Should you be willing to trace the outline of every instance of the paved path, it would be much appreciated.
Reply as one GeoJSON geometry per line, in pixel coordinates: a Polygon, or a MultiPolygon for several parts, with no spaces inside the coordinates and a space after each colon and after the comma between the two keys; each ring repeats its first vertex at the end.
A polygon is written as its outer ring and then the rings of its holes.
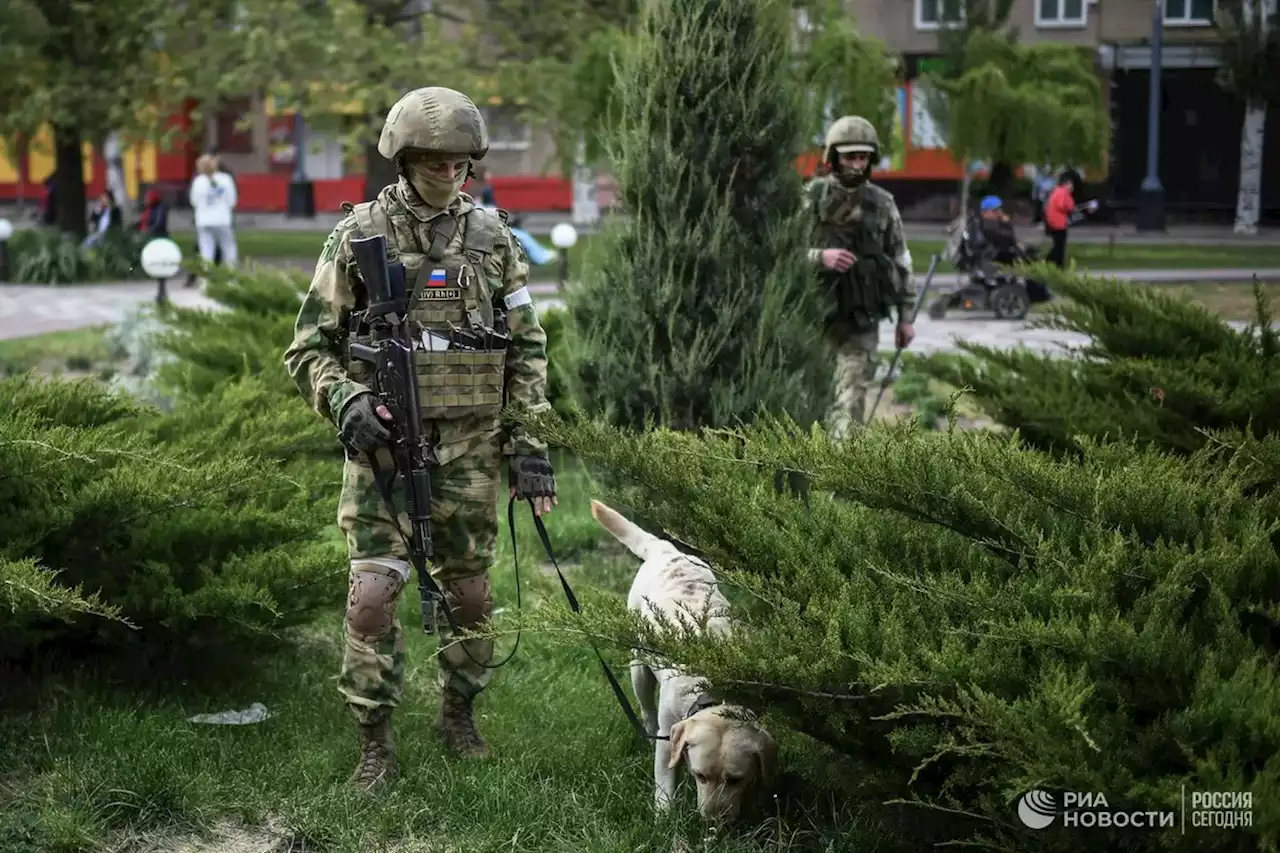
{"type": "MultiPolygon", "coordinates": [[[[1268,225],[1261,228],[1257,236],[1234,235],[1231,224],[1170,224],[1164,232],[1139,233],[1134,225],[1109,225],[1085,223],[1072,228],[1070,239],[1072,243],[1108,243],[1113,240],[1119,244],[1193,245],[1280,245],[1280,227],[1268,225]]],[[[243,229],[329,232],[340,218],[339,212],[321,213],[312,219],[295,218],[279,213],[244,213],[236,213],[236,226],[243,229]]],[[[548,234],[554,225],[569,219],[568,212],[545,211],[520,214],[523,227],[531,233],[539,235],[548,234]]],[[[941,240],[946,238],[945,229],[947,221],[916,221],[905,222],[907,240],[941,240]]],[[[173,210],[170,215],[170,230],[193,231],[193,223],[191,210],[173,210]]],[[[19,217],[13,206],[0,204],[0,217],[8,217],[16,228],[30,227],[33,223],[30,218],[19,217]]],[[[1041,236],[1040,228],[1020,220],[1017,224],[1023,234],[1041,236]]],[[[578,229],[584,233],[592,233],[596,228],[578,229]]]]}
{"type": "MultiPolygon", "coordinates": [[[[45,333],[120,322],[136,306],[153,302],[157,286],[146,283],[128,283],[54,287],[19,285],[0,285],[0,340],[20,338],[45,333]]],[[[1084,336],[1060,331],[1028,328],[1027,323],[961,316],[935,321],[923,315],[917,320],[917,338],[911,350],[920,353],[955,351],[956,338],[995,347],[1011,347],[1020,344],[1044,352],[1060,351],[1064,346],[1073,348],[1088,343],[1084,336]]],[[[177,286],[169,289],[171,301],[178,306],[215,308],[217,304],[198,291],[177,286]]],[[[539,307],[544,310],[563,305],[554,282],[540,282],[531,285],[539,307]]],[[[1232,322],[1233,327],[1245,328],[1244,322],[1232,322]]],[[[1280,271],[1270,271],[1278,280],[1280,271]]]]}

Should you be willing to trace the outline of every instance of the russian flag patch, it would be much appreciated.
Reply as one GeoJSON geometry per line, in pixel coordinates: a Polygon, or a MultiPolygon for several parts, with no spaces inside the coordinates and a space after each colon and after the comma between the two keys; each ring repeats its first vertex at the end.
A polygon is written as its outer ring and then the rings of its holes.
{"type": "Polygon", "coordinates": [[[446,274],[446,270],[442,268],[438,268],[431,271],[427,284],[428,287],[443,287],[447,285],[446,274]]]}

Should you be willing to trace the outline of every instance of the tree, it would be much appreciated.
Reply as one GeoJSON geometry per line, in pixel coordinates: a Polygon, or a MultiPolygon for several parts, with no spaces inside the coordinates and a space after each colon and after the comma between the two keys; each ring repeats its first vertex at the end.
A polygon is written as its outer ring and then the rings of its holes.
{"type": "Polygon", "coordinates": [[[9,0],[6,20],[21,22],[22,38],[0,38],[0,106],[0,124],[7,139],[49,124],[53,130],[55,168],[58,181],[58,221],[61,229],[83,237],[87,230],[82,160],[83,143],[89,142],[101,149],[111,132],[123,130],[142,135],[159,137],[167,112],[182,103],[183,87],[170,83],[166,58],[158,48],[182,26],[183,8],[167,0],[91,1],[76,0],[9,0]]]}
{"type": "Polygon", "coordinates": [[[390,106],[408,90],[428,83],[468,90],[474,77],[466,60],[473,42],[466,38],[443,38],[441,19],[407,7],[406,3],[375,0],[242,0],[229,5],[222,3],[194,8],[181,51],[183,75],[192,97],[210,109],[223,98],[255,93],[271,96],[279,109],[296,111],[312,129],[334,133],[351,146],[365,146],[376,133],[390,106]]]}
{"type": "Polygon", "coordinates": [[[485,35],[484,48],[473,59],[493,81],[502,102],[519,105],[525,116],[550,132],[555,143],[556,167],[566,175],[577,165],[596,163],[603,155],[602,134],[608,122],[607,104],[615,81],[611,62],[616,48],[634,26],[641,5],[639,0],[487,0],[472,6],[472,18],[482,23],[485,35]]]}
{"type": "Polygon", "coordinates": [[[433,20],[418,26],[421,15],[387,24],[358,0],[216,0],[206,3],[176,3],[169,0],[10,0],[4,26],[23,37],[0,39],[0,107],[0,134],[9,140],[47,124],[53,127],[61,229],[82,236],[86,230],[81,144],[88,141],[102,150],[111,137],[169,143],[175,137],[168,120],[194,99],[207,110],[226,98],[250,94],[271,95],[283,108],[295,108],[313,125],[365,139],[369,126],[348,127],[335,106],[348,101],[367,119],[403,93],[405,81],[435,80],[444,85],[465,86],[460,58],[468,46],[440,38],[433,20]]]}
{"type": "Polygon", "coordinates": [[[809,94],[810,113],[808,121],[816,137],[820,139],[833,118],[843,115],[861,115],[879,129],[883,157],[893,153],[895,141],[891,131],[897,109],[894,93],[901,79],[901,63],[880,41],[863,36],[858,30],[855,21],[841,0],[809,0],[799,6],[800,16],[797,35],[798,69],[803,86],[809,94]]]}
{"type": "Polygon", "coordinates": [[[652,664],[696,673],[718,698],[758,710],[775,733],[788,727],[832,748],[817,773],[849,780],[847,797],[892,803],[913,818],[903,848],[921,850],[955,846],[1029,853],[1068,853],[1080,846],[1072,834],[1029,832],[1015,816],[1017,798],[1029,789],[1104,792],[1114,810],[1176,813],[1182,790],[1253,791],[1252,821],[1231,833],[1133,832],[1099,820],[1090,849],[1238,853],[1271,848],[1280,828],[1280,801],[1269,795],[1279,780],[1278,682],[1280,561],[1274,533],[1280,518],[1280,439],[1226,436],[1188,457],[1122,443],[1084,442],[1078,455],[1060,460],[1024,446],[1016,435],[964,430],[926,432],[909,423],[858,430],[845,444],[770,418],[736,430],[633,431],[546,415],[531,428],[607,475],[606,501],[710,562],[733,605],[733,638],[644,623],[619,595],[587,591],[578,615],[560,601],[512,620],[562,643],[580,644],[584,635],[621,654],[638,647],[652,664]],[[804,472],[812,484],[812,504],[776,499],[765,472],[781,468],[804,472]]]}
{"type": "Polygon", "coordinates": [[[914,360],[915,369],[958,387],[968,387],[979,405],[1000,423],[1018,431],[1025,442],[1056,453],[1076,453],[1085,441],[1122,438],[1152,444],[1164,451],[1191,453],[1214,441],[1204,429],[1280,433],[1280,334],[1272,328],[1270,309],[1260,289],[1255,327],[1240,331],[1196,305],[1152,287],[1122,287],[1111,281],[1075,277],[1041,264],[1033,274],[1044,278],[1061,297],[1041,321],[1051,327],[1088,335],[1093,343],[1079,358],[1066,359],[1019,350],[1003,350],[962,342],[966,356],[939,354],[914,360]]]}
{"type": "Polygon", "coordinates": [[[970,32],[964,44],[962,72],[958,76],[930,78],[946,99],[947,137],[951,150],[963,162],[980,158],[992,163],[992,181],[998,188],[1012,177],[1014,167],[1026,163],[1101,167],[1107,150],[1109,119],[1105,109],[1102,87],[1089,50],[1075,46],[1046,42],[1020,46],[1013,34],[979,27],[970,32]]]}
{"type": "Polygon", "coordinates": [[[830,372],[820,333],[825,311],[805,256],[810,230],[802,214],[802,181],[793,165],[808,135],[801,92],[790,69],[790,5],[776,0],[683,0],[647,4],[636,39],[620,52],[615,128],[609,132],[607,148],[627,218],[609,225],[579,285],[565,294],[571,318],[576,393],[586,407],[604,413],[612,422],[639,426],[649,419],[677,428],[750,420],[761,408],[786,412],[807,423],[820,417],[827,403],[830,372]]]}
{"type": "Polygon", "coordinates": [[[1280,100],[1280,29],[1273,21],[1276,6],[1274,0],[1225,0],[1217,5],[1218,21],[1223,37],[1222,48],[1223,62],[1218,74],[1219,84],[1244,102],[1245,114],[1241,134],[1240,178],[1235,226],[1235,233],[1256,234],[1261,208],[1261,196],[1266,117],[1269,104],[1280,100]]]}

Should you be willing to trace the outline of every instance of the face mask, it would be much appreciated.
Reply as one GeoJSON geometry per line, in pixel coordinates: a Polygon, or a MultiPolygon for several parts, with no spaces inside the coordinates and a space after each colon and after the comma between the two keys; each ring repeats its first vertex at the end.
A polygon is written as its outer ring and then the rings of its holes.
{"type": "Polygon", "coordinates": [[[467,179],[467,168],[459,169],[454,179],[450,180],[420,164],[408,163],[405,168],[407,178],[417,193],[427,204],[444,210],[458,196],[467,179]]]}

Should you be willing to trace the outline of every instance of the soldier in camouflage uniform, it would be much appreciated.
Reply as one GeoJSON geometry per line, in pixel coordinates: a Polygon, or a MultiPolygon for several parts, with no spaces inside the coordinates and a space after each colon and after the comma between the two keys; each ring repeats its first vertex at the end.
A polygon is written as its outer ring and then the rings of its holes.
{"type": "Polygon", "coordinates": [[[915,336],[912,322],[915,297],[910,256],[899,211],[892,195],[869,181],[870,166],[880,158],[878,135],[869,121],[856,115],[839,118],[827,132],[824,147],[825,172],[806,186],[806,207],[815,213],[819,248],[810,249],[810,260],[819,267],[837,308],[827,333],[836,357],[835,400],[828,416],[828,430],[837,439],[847,436],[853,424],[863,423],[867,397],[874,378],[881,320],[890,317],[890,308],[897,308],[896,347],[907,348],[915,336]]]}
{"type": "MultiPolygon", "coordinates": [[[[409,319],[426,344],[415,353],[425,435],[432,448],[433,573],[460,628],[479,627],[491,614],[490,568],[494,561],[502,459],[509,459],[510,494],[532,501],[537,514],[548,512],[556,501],[554,477],[544,444],[518,429],[503,431],[498,413],[506,400],[536,411],[546,409],[546,341],[527,287],[528,265],[507,224],[506,211],[481,209],[461,190],[472,162],[488,152],[488,134],[481,114],[470,98],[449,88],[430,87],[409,92],[389,110],[378,151],[397,164],[400,179],[371,202],[350,206],[326,242],[296,322],[295,339],[285,354],[286,367],[307,401],[338,427],[348,450],[337,520],[347,539],[350,562],[344,650],[338,688],[359,723],[361,754],[351,780],[366,791],[398,773],[390,716],[402,699],[405,661],[403,630],[396,616],[396,602],[410,574],[402,483],[377,483],[395,470],[387,447],[389,411],[371,394],[366,365],[348,360],[349,340],[367,340],[368,330],[358,321],[369,299],[350,252],[351,237],[385,235],[390,261],[402,261],[414,294],[409,319]],[[505,311],[511,343],[483,351],[439,347],[454,325],[483,336],[497,329],[505,311]],[[397,519],[388,511],[385,493],[395,501],[397,519]]],[[[489,748],[476,730],[473,703],[490,679],[491,641],[453,641],[446,619],[441,618],[438,678],[442,694],[438,730],[449,749],[463,757],[484,756],[489,748]]]]}

